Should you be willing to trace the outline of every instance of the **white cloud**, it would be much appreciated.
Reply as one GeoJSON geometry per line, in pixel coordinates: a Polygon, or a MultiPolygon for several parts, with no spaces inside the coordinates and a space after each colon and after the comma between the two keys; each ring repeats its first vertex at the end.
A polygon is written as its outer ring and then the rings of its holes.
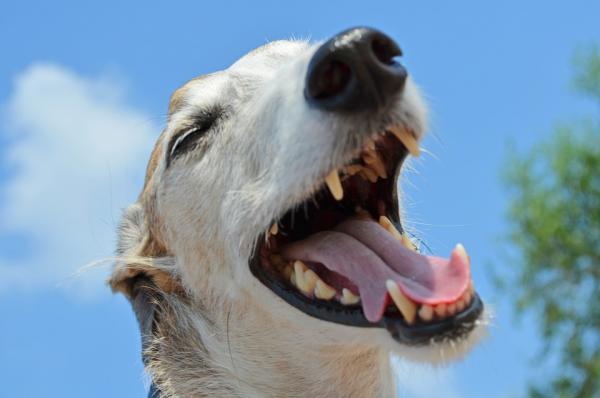
{"type": "Polygon", "coordinates": [[[28,68],[15,79],[13,92],[4,106],[2,129],[8,133],[8,147],[1,150],[10,170],[15,172],[4,181],[0,180],[0,234],[18,234],[33,241],[28,255],[9,259],[0,253],[0,293],[17,289],[34,289],[62,287],[69,291],[91,295],[107,290],[104,283],[108,268],[86,272],[75,279],[71,278],[76,270],[95,260],[111,256],[114,250],[114,233],[121,209],[135,199],[141,185],[146,161],[158,131],[146,114],[127,105],[124,100],[123,85],[114,79],[82,77],[65,68],[53,64],[39,63],[28,68]]]}
{"type": "Polygon", "coordinates": [[[407,398],[430,398],[434,397],[455,398],[460,398],[464,397],[458,386],[459,384],[452,368],[448,367],[436,367],[420,364],[411,363],[394,357],[392,363],[397,377],[398,387],[398,397],[407,398]]]}

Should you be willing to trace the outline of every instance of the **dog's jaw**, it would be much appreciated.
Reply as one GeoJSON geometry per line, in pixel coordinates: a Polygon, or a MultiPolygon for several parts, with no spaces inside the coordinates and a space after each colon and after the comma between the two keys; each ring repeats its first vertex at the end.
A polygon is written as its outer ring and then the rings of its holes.
{"type": "MultiPolygon", "coordinates": [[[[408,348],[395,343],[385,330],[357,328],[321,321],[293,308],[260,283],[250,272],[248,266],[257,240],[283,212],[312,194],[326,172],[348,161],[350,150],[367,137],[358,135],[365,131],[374,131],[390,123],[405,125],[420,141],[426,129],[426,109],[414,83],[408,78],[404,93],[387,112],[385,122],[375,117],[359,121],[355,118],[339,119],[307,107],[301,93],[307,64],[316,47],[303,42],[275,42],[249,54],[226,71],[190,83],[174,95],[168,125],[153,155],[141,203],[143,216],[136,220],[137,239],[129,239],[123,252],[132,257],[150,256],[164,261],[162,269],[180,284],[189,302],[178,316],[195,329],[188,335],[190,347],[176,347],[202,356],[201,361],[190,357],[185,366],[202,366],[211,370],[215,383],[223,385],[223,395],[256,396],[395,396],[388,353],[392,351],[403,357],[437,363],[462,355],[471,345],[471,337],[454,350],[447,346],[408,348]],[[230,117],[224,117],[207,150],[199,157],[190,156],[167,168],[167,143],[177,129],[189,122],[199,110],[218,103],[230,117]]],[[[193,370],[164,358],[153,363],[152,371],[161,382],[164,374],[193,374],[193,370]]],[[[130,263],[115,271],[112,284],[119,289],[121,278],[131,278],[135,272],[152,273],[154,260],[146,264],[130,263]]],[[[195,396],[201,387],[191,379],[188,384],[180,383],[177,396],[195,396]]],[[[173,329],[164,333],[178,333],[178,317],[173,317],[173,329]]]]}

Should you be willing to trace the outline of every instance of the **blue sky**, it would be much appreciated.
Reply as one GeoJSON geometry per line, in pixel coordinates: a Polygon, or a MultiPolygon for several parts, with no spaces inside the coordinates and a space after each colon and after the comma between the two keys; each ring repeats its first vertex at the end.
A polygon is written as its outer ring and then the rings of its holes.
{"type": "Polygon", "coordinates": [[[22,1],[3,4],[0,20],[0,292],[0,370],[3,397],[55,396],[60,397],[144,397],[144,381],[140,359],[137,325],[125,299],[111,294],[103,283],[108,267],[94,268],[74,277],[76,269],[112,255],[115,228],[121,208],[136,198],[149,150],[163,123],[168,97],[175,88],[194,76],[227,67],[241,55],[270,40],[290,37],[324,39],[352,25],[376,26],[396,39],[404,50],[404,62],[425,92],[432,111],[432,129],[424,145],[431,153],[414,162],[418,172],[408,176],[406,205],[413,225],[435,253],[448,254],[457,241],[464,243],[472,257],[475,282],[483,297],[497,309],[489,338],[463,362],[441,370],[401,364],[402,392],[409,397],[519,397],[528,376],[540,378],[553,368],[548,364],[531,362],[540,344],[530,317],[517,323],[504,298],[493,290],[485,271],[488,265],[504,268],[499,240],[506,227],[504,212],[507,197],[497,178],[510,140],[521,149],[548,135],[555,124],[594,111],[592,104],[574,94],[570,84],[572,52],[578,46],[600,41],[600,3],[592,1],[549,2],[545,1],[461,2],[260,2],[106,2],[99,3],[22,1]]]}

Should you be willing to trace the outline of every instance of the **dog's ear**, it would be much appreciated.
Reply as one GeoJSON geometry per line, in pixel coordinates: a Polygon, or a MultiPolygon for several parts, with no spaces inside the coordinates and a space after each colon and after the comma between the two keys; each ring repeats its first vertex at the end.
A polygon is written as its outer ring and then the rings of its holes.
{"type": "Polygon", "coordinates": [[[109,282],[113,291],[123,292],[128,298],[134,298],[135,282],[144,276],[152,281],[157,288],[166,293],[173,293],[182,289],[175,272],[174,258],[170,256],[163,244],[156,238],[146,222],[146,215],[144,209],[140,203],[134,203],[125,210],[118,231],[117,260],[109,282]]]}

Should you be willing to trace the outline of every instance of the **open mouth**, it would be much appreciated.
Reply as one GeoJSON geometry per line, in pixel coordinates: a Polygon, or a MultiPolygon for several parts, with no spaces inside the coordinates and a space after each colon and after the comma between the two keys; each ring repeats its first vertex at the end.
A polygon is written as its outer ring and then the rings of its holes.
{"type": "Polygon", "coordinates": [[[311,316],[327,321],[353,326],[386,328],[397,341],[408,344],[424,344],[444,339],[461,337],[472,329],[483,308],[483,304],[474,290],[470,275],[470,260],[462,245],[457,245],[448,259],[423,255],[405,233],[398,213],[397,180],[402,164],[408,154],[418,155],[419,147],[412,133],[401,126],[391,126],[370,139],[351,162],[325,176],[323,185],[313,196],[286,212],[258,242],[256,253],[250,263],[250,269],[261,282],[290,304],[311,316]]]}

